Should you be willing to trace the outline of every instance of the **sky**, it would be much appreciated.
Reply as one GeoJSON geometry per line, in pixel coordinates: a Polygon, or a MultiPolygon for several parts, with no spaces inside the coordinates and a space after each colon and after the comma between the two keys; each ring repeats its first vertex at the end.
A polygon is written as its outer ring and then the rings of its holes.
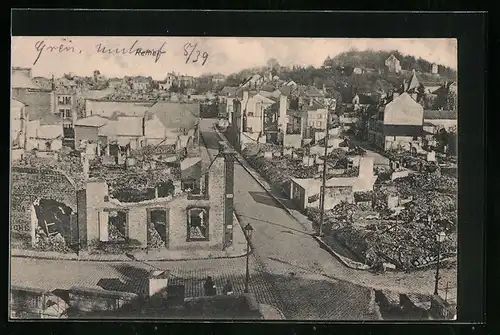
{"type": "Polygon", "coordinates": [[[276,38],[196,37],[22,37],[12,37],[11,66],[30,67],[34,76],[59,77],[66,73],[83,76],[92,76],[94,70],[99,70],[105,77],[118,77],[138,75],[150,76],[158,80],[164,79],[167,73],[172,72],[188,75],[197,76],[206,73],[221,73],[226,75],[237,72],[243,69],[258,66],[265,66],[269,58],[276,58],[281,65],[321,66],[327,56],[333,57],[342,52],[355,48],[359,50],[397,50],[404,54],[420,57],[432,62],[457,69],[457,39],[372,39],[276,38]],[[137,48],[164,51],[158,55],[137,54],[137,48]],[[126,52],[112,54],[106,53],[107,48],[126,52]],[[106,48],[103,54],[102,47],[106,48]]]}

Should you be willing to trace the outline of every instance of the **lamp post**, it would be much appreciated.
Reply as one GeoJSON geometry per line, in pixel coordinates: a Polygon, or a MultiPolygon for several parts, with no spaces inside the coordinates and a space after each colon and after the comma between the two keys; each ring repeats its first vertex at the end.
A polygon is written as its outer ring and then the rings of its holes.
{"type": "Polygon", "coordinates": [[[253,230],[253,227],[249,224],[247,224],[244,228],[244,232],[246,239],[247,243],[246,262],[246,269],[245,284],[245,288],[244,292],[247,293],[249,292],[249,260],[250,246],[250,242],[253,230]]]}
{"type": "Polygon", "coordinates": [[[436,270],[435,285],[434,291],[434,295],[438,295],[438,283],[439,279],[440,259],[440,254],[441,244],[444,240],[446,236],[444,232],[441,232],[437,234],[436,237],[438,244],[437,264],[436,270]]]}
{"type": "Polygon", "coordinates": [[[328,105],[328,108],[326,116],[326,130],[324,140],[325,140],[324,151],[323,163],[322,180],[322,185],[320,191],[320,217],[319,232],[318,234],[320,237],[323,236],[324,211],[325,192],[326,182],[327,161],[328,149],[328,144],[330,125],[330,114],[331,110],[335,109],[336,101],[332,99],[328,105]]]}

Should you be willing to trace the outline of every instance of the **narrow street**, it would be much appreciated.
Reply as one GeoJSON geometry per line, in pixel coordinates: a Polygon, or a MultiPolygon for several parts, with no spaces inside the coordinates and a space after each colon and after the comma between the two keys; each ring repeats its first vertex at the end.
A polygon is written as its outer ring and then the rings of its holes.
{"type": "MultiPolygon", "coordinates": [[[[241,165],[235,164],[235,210],[242,226],[250,223],[254,229],[252,238],[256,267],[262,269],[281,303],[280,307],[288,318],[297,319],[345,319],[370,318],[368,311],[370,290],[350,283],[325,276],[326,273],[340,273],[356,275],[356,271],[346,268],[326,251],[320,248],[318,244],[310,235],[306,233],[301,225],[287,214],[266,192],[241,165]]],[[[204,119],[201,123],[202,136],[211,155],[215,155],[218,149],[219,138],[212,128],[214,120],[204,119]]]]}

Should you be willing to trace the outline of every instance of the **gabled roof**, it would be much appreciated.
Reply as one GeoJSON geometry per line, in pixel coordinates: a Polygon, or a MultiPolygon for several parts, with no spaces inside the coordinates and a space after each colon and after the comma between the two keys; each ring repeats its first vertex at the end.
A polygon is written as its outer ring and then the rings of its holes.
{"type": "Polygon", "coordinates": [[[420,86],[420,82],[417,77],[417,74],[414,72],[411,77],[408,83],[408,87],[407,87],[406,91],[410,91],[416,89],[420,86]]]}
{"type": "Polygon", "coordinates": [[[424,110],[424,119],[437,119],[446,120],[444,119],[451,120],[456,120],[457,118],[457,111],[434,110],[424,110]]]}
{"type": "Polygon", "coordinates": [[[393,55],[395,54],[391,54],[386,60],[386,61],[393,60],[398,60],[399,61],[397,57],[395,56],[393,55]]]}

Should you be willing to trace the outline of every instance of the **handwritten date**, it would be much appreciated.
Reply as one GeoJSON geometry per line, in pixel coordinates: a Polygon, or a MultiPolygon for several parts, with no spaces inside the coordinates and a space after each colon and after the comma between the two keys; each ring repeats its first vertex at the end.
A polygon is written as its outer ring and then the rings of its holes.
{"type": "Polygon", "coordinates": [[[190,62],[192,63],[196,63],[200,62],[203,67],[207,61],[209,57],[209,55],[207,52],[203,52],[199,50],[198,49],[198,43],[193,44],[189,43],[184,44],[184,55],[186,58],[185,64],[186,62],[186,64],[190,62]]]}

